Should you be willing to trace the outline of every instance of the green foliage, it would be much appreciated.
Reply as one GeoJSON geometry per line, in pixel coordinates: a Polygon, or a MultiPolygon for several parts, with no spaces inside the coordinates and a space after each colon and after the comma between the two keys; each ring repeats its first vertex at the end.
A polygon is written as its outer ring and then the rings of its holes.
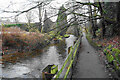
{"type": "Polygon", "coordinates": [[[107,54],[108,54],[108,51],[106,50],[111,50],[112,46],[113,45],[110,45],[104,49],[103,52],[107,54]]]}
{"type": "Polygon", "coordinates": [[[66,32],[67,30],[67,25],[66,27],[67,23],[67,14],[65,12],[66,8],[65,10],[64,6],[61,6],[59,10],[57,19],[56,23],[58,23],[56,25],[57,29],[55,30],[60,31],[59,34],[63,36],[66,32]]]}
{"type": "MultiPolygon", "coordinates": [[[[71,35],[66,34],[63,36],[59,35],[59,32],[58,34],[55,38],[58,40],[63,40],[64,36],[66,38],[70,36],[71,35]]],[[[49,34],[50,38],[51,38],[56,35],[56,32],[54,31],[50,31],[49,34]]]]}
{"type": "Polygon", "coordinates": [[[59,40],[63,40],[64,37],[67,38],[71,36],[67,34],[63,35],[65,36],[58,35],[56,38],[59,40]]]}
{"type": "Polygon", "coordinates": [[[108,61],[108,62],[112,62],[113,61],[114,66],[116,70],[119,70],[120,58],[120,50],[116,48],[112,48],[112,45],[110,45],[103,50],[106,55],[106,57],[108,61]]]}
{"type": "Polygon", "coordinates": [[[107,14],[107,11],[103,9],[103,13],[106,14],[107,14]]]}
{"type": "Polygon", "coordinates": [[[62,40],[63,36],[58,35],[56,38],[59,40],[62,40]]]}
{"type": "Polygon", "coordinates": [[[96,4],[97,7],[99,7],[99,4],[96,4]]]}
{"type": "Polygon", "coordinates": [[[6,24],[8,25],[4,25],[4,27],[10,27],[17,26],[19,27],[23,24],[6,24]]]}
{"type": "Polygon", "coordinates": [[[90,34],[86,34],[86,37],[88,41],[92,46],[97,47],[99,46],[97,43],[93,42],[91,38],[90,39],[90,34]]]}
{"type": "Polygon", "coordinates": [[[106,47],[103,51],[105,54],[108,54],[106,47]]]}
{"type": "Polygon", "coordinates": [[[116,70],[119,70],[119,67],[117,62],[116,61],[115,59],[113,62],[116,70]]]}
{"type": "Polygon", "coordinates": [[[38,28],[39,27],[36,27],[34,23],[30,23],[32,24],[11,24],[3,25],[3,27],[8,27],[6,28],[10,27],[14,27],[15,26],[19,27],[24,30],[31,32],[38,32],[39,33],[40,32],[38,28]]]}
{"type": "Polygon", "coordinates": [[[49,35],[51,39],[54,35],[55,37],[55,31],[51,31],[50,30],[49,35]]]}
{"type": "Polygon", "coordinates": [[[116,48],[112,48],[112,52],[115,53],[116,60],[120,63],[120,50],[116,48]]]}
{"type": "Polygon", "coordinates": [[[108,62],[112,62],[114,59],[114,58],[111,54],[107,54],[107,57],[106,55],[108,62]]]}
{"type": "Polygon", "coordinates": [[[112,47],[112,45],[110,45],[109,44],[108,49],[111,49],[112,47]]]}
{"type": "Polygon", "coordinates": [[[115,59],[114,62],[113,62],[116,70],[120,70],[119,67],[118,63],[119,65],[120,63],[120,50],[115,48],[112,49],[112,50],[115,55],[115,59]]]}
{"type": "Polygon", "coordinates": [[[63,36],[66,38],[70,37],[70,35],[66,34],[63,36]]]}
{"type": "Polygon", "coordinates": [[[96,32],[96,36],[100,37],[101,35],[101,29],[98,29],[96,32]]]}

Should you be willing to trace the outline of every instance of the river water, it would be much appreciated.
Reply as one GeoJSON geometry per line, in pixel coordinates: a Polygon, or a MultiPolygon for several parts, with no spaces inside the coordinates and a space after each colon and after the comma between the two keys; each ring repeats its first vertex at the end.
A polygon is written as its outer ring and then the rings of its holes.
{"type": "Polygon", "coordinates": [[[71,36],[69,38],[65,38],[62,42],[61,40],[58,44],[53,44],[44,48],[40,53],[35,53],[36,56],[30,58],[24,59],[19,60],[21,61],[14,63],[16,64],[10,64],[10,63],[2,69],[2,77],[7,78],[39,78],[43,77],[41,75],[42,71],[47,65],[52,64],[56,64],[58,65],[58,69],[60,69],[61,68],[63,63],[65,59],[68,54],[68,47],[73,46],[73,44],[76,39],[77,38],[73,35],[69,35],[71,36]]]}

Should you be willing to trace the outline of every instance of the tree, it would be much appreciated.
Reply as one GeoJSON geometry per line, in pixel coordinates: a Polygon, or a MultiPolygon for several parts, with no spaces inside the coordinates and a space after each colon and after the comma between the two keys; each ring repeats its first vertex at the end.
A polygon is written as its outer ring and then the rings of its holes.
{"type": "Polygon", "coordinates": [[[119,22],[120,18],[119,20],[120,15],[119,11],[120,12],[119,8],[120,8],[119,4],[120,6],[120,3],[118,2],[107,2],[101,3],[99,2],[100,7],[99,7],[102,18],[102,23],[104,26],[103,25],[102,30],[103,32],[102,33],[104,37],[105,32],[107,36],[111,36],[115,34],[119,34],[119,30],[120,32],[119,28],[119,24],[120,20],[119,22]]]}
{"type": "Polygon", "coordinates": [[[50,18],[49,20],[47,14],[46,10],[45,9],[44,20],[45,20],[44,23],[43,27],[42,32],[46,32],[45,33],[49,32],[50,28],[51,29],[53,23],[50,18]]]}
{"type": "MultiPolygon", "coordinates": [[[[39,24],[40,22],[39,28],[40,33],[41,31],[42,25],[42,21],[41,23],[42,19],[41,12],[42,2],[41,5],[38,6],[39,15],[38,13],[39,17],[39,24]]],[[[37,3],[40,4],[40,2],[37,3]]]]}
{"type": "Polygon", "coordinates": [[[117,4],[117,23],[118,25],[117,26],[117,31],[119,36],[120,34],[120,0],[117,4]]]}
{"type": "Polygon", "coordinates": [[[96,36],[95,32],[96,32],[94,23],[93,19],[90,19],[95,17],[93,17],[92,8],[90,4],[89,6],[89,12],[90,10],[89,18],[92,25],[92,30],[93,38],[97,37],[96,36]]]}
{"type": "Polygon", "coordinates": [[[20,18],[16,17],[15,16],[14,21],[17,25],[19,23],[19,19],[20,18]]]}
{"type": "Polygon", "coordinates": [[[64,27],[64,30],[60,32],[60,36],[61,34],[62,36],[66,33],[68,24],[67,23],[67,14],[65,12],[66,9],[65,9],[63,5],[62,5],[59,10],[57,19],[56,23],[57,21],[57,27],[58,27],[57,31],[62,30],[64,27]]]}
{"type": "Polygon", "coordinates": [[[27,21],[29,27],[31,27],[31,22],[33,22],[34,18],[34,16],[32,12],[33,11],[30,11],[26,13],[26,17],[27,21]]]}

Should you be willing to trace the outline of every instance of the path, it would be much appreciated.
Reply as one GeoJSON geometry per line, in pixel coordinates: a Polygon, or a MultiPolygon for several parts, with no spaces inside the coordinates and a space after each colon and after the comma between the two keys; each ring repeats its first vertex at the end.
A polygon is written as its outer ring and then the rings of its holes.
{"type": "Polygon", "coordinates": [[[98,54],[99,55],[95,49],[89,44],[85,36],[85,33],[82,39],[82,46],[81,44],[82,48],[80,50],[79,57],[78,61],[74,69],[72,78],[107,78],[107,73],[105,71],[104,65],[100,62],[99,58],[98,54]]]}

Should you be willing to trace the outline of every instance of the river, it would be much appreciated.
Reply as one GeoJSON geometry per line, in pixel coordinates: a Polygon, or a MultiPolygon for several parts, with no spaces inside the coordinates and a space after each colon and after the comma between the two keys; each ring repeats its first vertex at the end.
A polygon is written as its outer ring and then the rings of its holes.
{"type": "Polygon", "coordinates": [[[2,77],[7,78],[39,78],[43,77],[41,75],[43,68],[50,64],[56,64],[58,65],[58,69],[60,69],[61,68],[63,63],[65,59],[68,54],[68,47],[73,46],[73,44],[76,39],[77,38],[73,35],[69,35],[71,36],[69,38],[65,38],[62,42],[61,40],[58,44],[53,44],[44,48],[40,53],[35,53],[36,56],[29,58],[25,59],[21,59],[20,61],[15,63],[15,64],[10,63],[2,69],[2,77]]]}

